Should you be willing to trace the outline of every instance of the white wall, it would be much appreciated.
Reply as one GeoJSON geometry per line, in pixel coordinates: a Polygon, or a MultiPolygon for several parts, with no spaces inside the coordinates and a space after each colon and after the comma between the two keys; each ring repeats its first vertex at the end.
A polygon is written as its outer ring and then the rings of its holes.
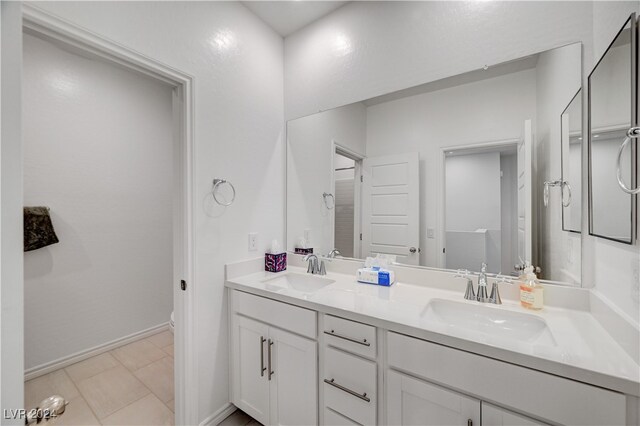
{"type": "MultiPolygon", "coordinates": [[[[21,5],[17,2],[0,2],[0,166],[0,301],[1,305],[0,316],[0,406],[4,409],[23,409],[24,391],[23,380],[24,376],[23,341],[24,298],[22,282],[23,278],[23,267],[22,184],[23,176],[21,159],[22,155],[21,83],[22,29],[21,5]]],[[[3,415],[0,421],[2,425],[24,425],[24,419],[5,419],[3,415]]]]}
{"type": "Polygon", "coordinates": [[[383,1],[379,2],[352,2],[285,39],[285,110],[288,119],[351,103],[480,68],[487,64],[496,64],[577,41],[587,41],[585,56],[591,57],[592,4],[588,2],[444,2],[403,2],[383,1]]]}
{"type": "Polygon", "coordinates": [[[535,208],[538,217],[537,242],[538,252],[536,256],[542,269],[542,278],[563,281],[578,284],[580,280],[580,246],[578,236],[562,230],[562,196],[560,187],[550,188],[549,205],[545,208],[543,201],[544,181],[560,180],[562,175],[561,154],[561,115],[580,87],[582,54],[580,44],[574,44],[542,53],[536,66],[537,114],[534,154],[536,169],[534,174],[535,208]]]}
{"type": "Polygon", "coordinates": [[[309,246],[314,248],[314,253],[327,254],[334,246],[334,211],[326,208],[322,196],[323,192],[332,193],[332,161],[335,155],[332,149],[332,141],[359,154],[364,155],[366,140],[366,114],[364,105],[360,103],[311,115],[287,123],[288,148],[287,153],[287,248],[292,251],[304,236],[305,230],[310,230],[309,246]]]}
{"type": "Polygon", "coordinates": [[[420,152],[420,246],[422,250],[420,256],[420,265],[436,266],[442,250],[437,247],[436,240],[427,238],[427,229],[438,227],[437,218],[440,207],[438,201],[438,186],[443,184],[438,173],[441,156],[441,148],[453,146],[520,138],[525,119],[535,119],[535,69],[531,69],[518,72],[371,106],[367,108],[367,156],[371,157],[406,152],[420,152]]]}
{"type": "Polygon", "coordinates": [[[203,420],[228,404],[228,353],[226,300],[224,296],[224,263],[260,255],[273,239],[283,237],[283,107],[283,39],[240,3],[232,2],[41,2],[38,6],[101,35],[192,75],[195,89],[194,121],[195,153],[194,201],[195,221],[195,281],[190,288],[197,293],[196,301],[199,368],[199,419],[203,420]],[[203,209],[203,201],[208,194],[214,177],[228,178],[235,186],[238,195],[234,204],[216,217],[207,216],[203,209]],[[247,237],[248,232],[258,232],[259,251],[248,252],[247,237]]]}
{"type": "Polygon", "coordinates": [[[168,322],[173,306],[172,180],[173,176],[172,91],[168,85],[102,61],[81,56],[25,33],[23,57],[24,201],[26,206],[44,205],[49,207],[60,243],[24,254],[25,282],[25,366],[27,370],[168,322]]]}
{"type": "Polygon", "coordinates": [[[498,151],[489,153],[457,155],[447,156],[446,161],[445,172],[446,186],[446,230],[473,231],[479,228],[499,230],[501,226],[500,155],[498,151]]]}

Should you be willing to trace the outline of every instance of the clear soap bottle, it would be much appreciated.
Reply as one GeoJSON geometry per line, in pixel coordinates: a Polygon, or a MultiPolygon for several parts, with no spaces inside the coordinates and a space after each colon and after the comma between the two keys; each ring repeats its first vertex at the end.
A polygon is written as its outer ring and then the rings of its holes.
{"type": "Polygon", "coordinates": [[[520,285],[520,301],[522,306],[528,309],[539,310],[543,308],[543,287],[538,280],[534,271],[534,267],[530,265],[525,268],[520,285]]]}

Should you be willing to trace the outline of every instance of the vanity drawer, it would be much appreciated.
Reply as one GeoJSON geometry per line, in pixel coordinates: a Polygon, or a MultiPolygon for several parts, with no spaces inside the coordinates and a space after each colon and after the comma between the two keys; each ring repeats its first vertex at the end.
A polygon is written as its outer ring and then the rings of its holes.
{"type": "Polygon", "coordinates": [[[313,311],[270,299],[235,290],[231,293],[232,301],[232,305],[234,312],[269,324],[282,329],[286,330],[314,339],[317,337],[317,313],[313,311]]]}
{"type": "Polygon", "coordinates": [[[324,381],[323,386],[325,406],[330,408],[356,422],[365,425],[372,425],[376,423],[376,404],[377,370],[376,363],[343,352],[332,348],[327,347],[324,351],[325,356],[324,367],[324,381]]]}
{"type": "Polygon", "coordinates": [[[376,358],[376,327],[329,315],[324,315],[324,327],[325,341],[328,345],[370,358],[376,358]]]}
{"type": "Polygon", "coordinates": [[[387,332],[388,363],[390,367],[409,373],[465,393],[476,396],[484,401],[491,402],[559,424],[604,425],[625,425],[626,400],[624,395],[582,383],[534,370],[392,332],[387,332]]]}
{"type": "Polygon", "coordinates": [[[324,411],[324,425],[331,426],[360,426],[360,423],[355,422],[341,414],[325,406],[324,411]]]}

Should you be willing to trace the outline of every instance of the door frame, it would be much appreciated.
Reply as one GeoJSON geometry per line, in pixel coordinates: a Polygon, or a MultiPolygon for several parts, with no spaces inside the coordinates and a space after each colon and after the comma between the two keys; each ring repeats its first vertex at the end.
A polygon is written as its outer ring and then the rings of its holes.
{"type": "MultiPolygon", "coordinates": [[[[355,161],[354,170],[354,254],[353,258],[357,259],[361,258],[362,242],[360,238],[361,230],[361,209],[362,181],[360,177],[362,176],[362,161],[367,157],[339,143],[334,139],[331,140],[331,155],[330,160],[331,168],[330,187],[335,197],[335,154],[338,153],[355,161]]],[[[335,247],[335,208],[332,219],[332,226],[334,234],[333,242],[335,247]]]]}
{"type": "Polygon", "coordinates": [[[460,145],[446,146],[440,147],[438,166],[437,183],[437,200],[440,206],[437,210],[436,231],[436,237],[437,263],[436,267],[442,269],[446,269],[446,171],[446,156],[448,152],[471,150],[476,149],[487,150],[515,145],[517,147],[521,140],[521,138],[498,140],[460,145]]]}
{"type": "MultiPolygon", "coordinates": [[[[179,276],[188,283],[188,291],[179,290],[179,283],[174,283],[175,341],[175,424],[198,424],[198,402],[197,353],[195,349],[197,326],[195,305],[197,286],[195,280],[194,256],[195,246],[193,229],[194,219],[193,189],[194,171],[194,78],[190,75],[57,17],[29,4],[22,4],[23,31],[73,47],[130,70],[141,73],[169,84],[173,86],[174,144],[174,163],[176,171],[174,177],[174,277],[179,276]]],[[[24,280],[16,284],[23,290],[24,280]]],[[[19,330],[23,336],[25,330],[19,330]]],[[[22,198],[22,189],[19,194],[22,198]]]]}

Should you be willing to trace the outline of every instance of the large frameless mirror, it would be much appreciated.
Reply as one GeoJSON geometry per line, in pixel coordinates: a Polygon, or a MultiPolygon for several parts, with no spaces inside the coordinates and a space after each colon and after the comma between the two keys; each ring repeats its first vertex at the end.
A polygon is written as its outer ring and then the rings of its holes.
{"type": "Polygon", "coordinates": [[[561,115],[561,151],[563,192],[563,197],[562,224],[562,230],[581,233],[581,211],[582,175],[582,148],[583,144],[582,123],[582,90],[579,90],[561,115]]]}
{"type": "MultiPolygon", "coordinates": [[[[489,272],[516,275],[526,261],[542,268],[541,279],[576,285],[580,284],[581,258],[580,234],[562,231],[563,204],[569,197],[567,188],[544,184],[563,180],[573,181],[572,214],[580,214],[580,173],[577,165],[570,176],[563,174],[560,156],[562,145],[561,115],[565,112],[580,122],[580,108],[567,110],[582,85],[582,48],[579,42],[507,62],[289,121],[287,125],[287,248],[291,251],[326,255],[336,249],[345,257],[361,259],[379,254],[394,255],[398,263],[437,268],[479,270],[485,262],[489,272]]],[[[570,154],[580,156],[580,143],[570,154]]],[[[569,133],[573,136],[581,130],[574,128],[569,133]]]]}
{"type": "MultiPolygon", "coordinates": [[[[600,237],[628,244],[633,243],[633,219],[635,212],[633,195],[628,194],[620,188],[617,178],[617,169],[618,151],[630,128],[635,125],[634,73],[635,69],[635,15],[632,15],[618,34],[588,78],[589,96],[589,204],[590,234],[600,237]]],[[[631,150],[627,149],[622,154],[619,164],[622,181],[630,183],[633,179],[633,164],[631,150]]]]}

